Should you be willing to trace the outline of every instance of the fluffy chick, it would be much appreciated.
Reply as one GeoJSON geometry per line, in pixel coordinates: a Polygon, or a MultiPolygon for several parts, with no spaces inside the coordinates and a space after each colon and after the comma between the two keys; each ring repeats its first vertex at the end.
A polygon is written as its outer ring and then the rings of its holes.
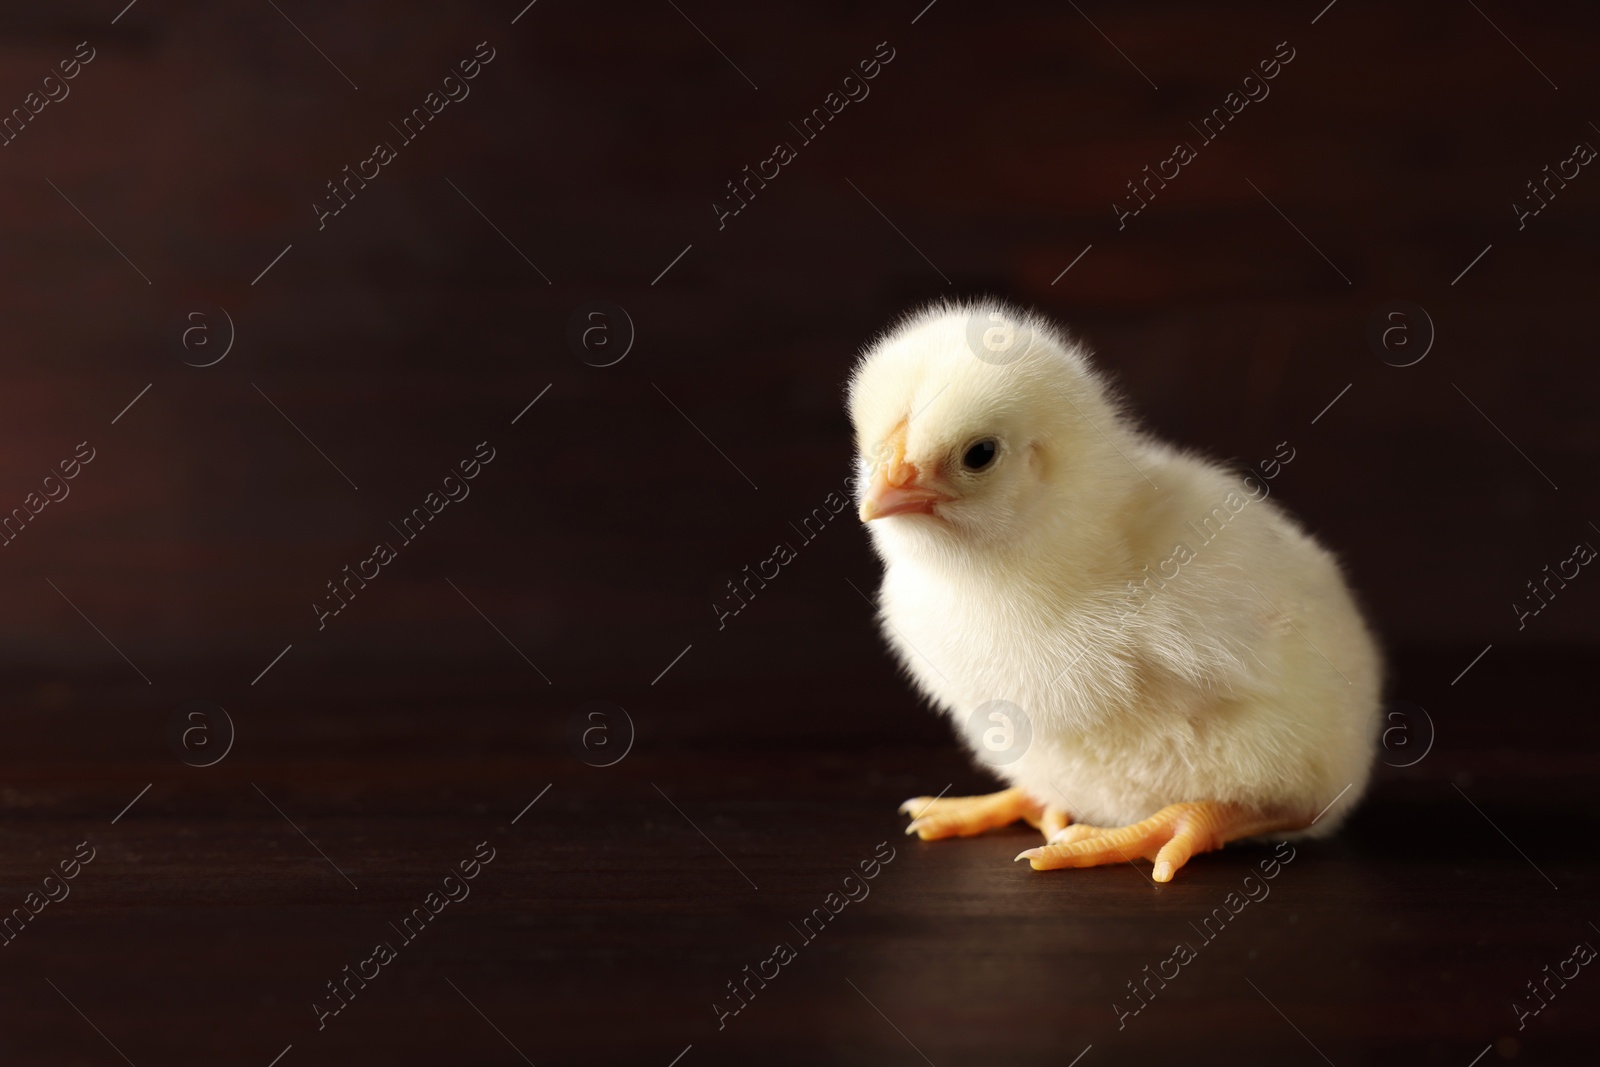
{"type": "Polygon", "coordinates": [[[1320,836],[1334,831],[1365,790],[1378,736],[1382,661],[1334,557],[1267,497],[1267,484],[1153,439],[1137,429],[1076,343],[1041,319],[1000,305],[935,305],[905,319],[865,351],[848,388],[858,456],[860,513],[885,568],[878,604],[885,639],[921,693],[952,719],[967,746],[1012,786],[1000,793],[974,798],[913,798],[903,806],[922,839],[970,835],[1023,818],[1044,831],[1048,844],[1023,852],[1035,870],[1151,858],[1156,881],[1168,881],[1190,856],[1242,838],[1320,836]]]}

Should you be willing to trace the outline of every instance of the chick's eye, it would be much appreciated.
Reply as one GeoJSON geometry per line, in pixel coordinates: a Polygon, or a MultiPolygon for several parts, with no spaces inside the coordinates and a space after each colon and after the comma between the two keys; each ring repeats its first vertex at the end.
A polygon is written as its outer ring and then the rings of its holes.
{"type": "Polygon", "coordinates": [[[964,455],[962,462],[965,468],[972,471],[982,470],[992,463],[997,453],[997,443],[992,439],[985,439],[972,444],[964,455]]]}

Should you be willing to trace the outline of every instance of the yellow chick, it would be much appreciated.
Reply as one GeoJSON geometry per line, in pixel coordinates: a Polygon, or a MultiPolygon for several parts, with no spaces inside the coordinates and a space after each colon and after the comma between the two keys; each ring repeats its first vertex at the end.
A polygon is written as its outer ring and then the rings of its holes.
{"type": "Polygon", "coordinates": [[[1334,557],[1268,497],[1267,482],[1155,440],[1140,431],[1090,365],[1086,351],[1040,318],[999,305],[935,305],[905,318],[863,354],[848,389],[858,455],[860,516],[885,567],[878,607],[886,640],[920,692],[953,720],[966,745],[1011,787],[980,798],[916,797],[901,806],[922,840],[974,834],[1022,819],[1044,831],[1047,844],[1022,852],[1036,870],[1152,859],[1154,881],[1166,882],[1191,856],[1246,837],[1320,837],[1335,830],[1366,789],[1380,728],[1381,655],[1334,557]]]}

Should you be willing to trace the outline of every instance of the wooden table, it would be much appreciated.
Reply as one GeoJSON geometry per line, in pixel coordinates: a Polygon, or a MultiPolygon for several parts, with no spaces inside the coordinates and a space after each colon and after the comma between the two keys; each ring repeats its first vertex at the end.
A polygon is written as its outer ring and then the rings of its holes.
{"type": "Polygon", "coordinates": [[[1452,690],[1445,681],[1465,657],[1452,651],[1404,659],[1402,680],[1438,679],[1437,743],[1414,768],[1383,768],[1369,802],[1337,840],[1301,845],[1269,882],[1259,871],[1270,850],[1242,847],[1193,861],[1171,885],[1154,886],[1145,865],[1042,874],[1011,861],[1035,836],[1023,827],[972,840],[926,843],[903,838],[896,803],[914,793],[987,789],[931,716],[914,708],[887,670],[856,678],[813,677],[756,697],[685,674],[631,710],[638,736],[628,757],[608,768],[585,766],[567,747],[566,724],[578,702],[521,674],[485,675],[441,698],[439,679],[397,677],[366,702],[332,678],[317,680],[324,697],[239,720],[239,746],[213,768],[187,768],[149,739],[136,759],[128,739],[159,725],[168,710],[136,687],[23,690],[15,745],[36,755],[5,787],[0,890],[14,907],[84,840],[95,856],[0,952],[0,1060],[8,1064],[206,1064],[467,1063],[992,1065],[1201,1063],[1348,1064],[1476,1062],[1583,1063],[1593,1042],[1600,983],[1585,967],[1520,1029],[1512,1005],[1583,942],[1595,945],[1594,736],[1587,676],[1578,661],[1487,659],[1452,690]],[[460,897],[401,930],[405,917],[444,890],[460,897]],[[337,1013],[326,983],[364,971],[337,1013]],[[462,861],[493,852],[472,880],[445,881],[462,861]],[[1518,718],[1516,749],[1499,743],[1495,722],[1518,718]],[[394,958],[370,963],[381,940],[394,958]],[[1180,943],[1194,958],[1169,963],[1180,943]]]}

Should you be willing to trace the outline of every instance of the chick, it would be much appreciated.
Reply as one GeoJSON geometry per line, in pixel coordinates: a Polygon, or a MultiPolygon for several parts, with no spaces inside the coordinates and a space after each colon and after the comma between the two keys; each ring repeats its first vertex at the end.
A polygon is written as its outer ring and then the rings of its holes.
{"type": "Polygon", "coordinates": [[[1155,881],[1166,882],[1192,855],[1250,837],[1315,837],[1330,834],[1357,803],[1367,784],[1378,735],[1382,662],[1336,560],[1267,496],[1266,483],[1145,436],[1124,412],[1079,346],[1038,317],[994,304],[932,306],[905,319],[866,351],[849,382],[849,405],[858,454],[860,516],[885,567],[878,603],[886,640],[919,691],[953,720],[963,741],[1011,786],[987,797],[916,797],[901,806],[921,839],[967,836],[1023,819],[1043,831],[1047,844],[1022,852],[1036,870],[1150,859],[1155,881]]]}

